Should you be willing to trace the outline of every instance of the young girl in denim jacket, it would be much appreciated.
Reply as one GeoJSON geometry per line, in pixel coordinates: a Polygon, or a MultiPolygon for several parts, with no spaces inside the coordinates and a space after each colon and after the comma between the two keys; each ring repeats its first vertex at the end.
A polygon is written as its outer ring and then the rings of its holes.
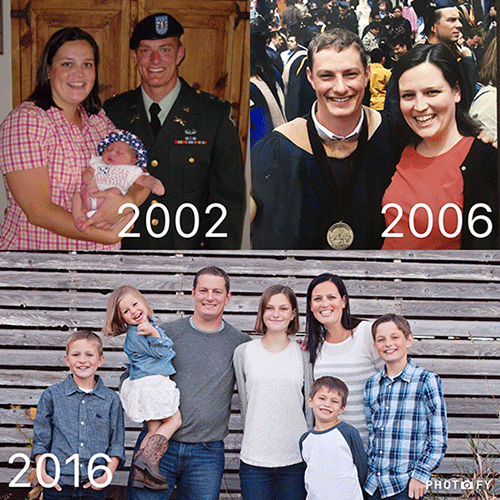
{"type": "Polygon", "coordinates": [[[181,424],[181,416],[179,410],[179,390],[169,376],[176,372],[171,362],[176,353],[172,350],[173,342],[154,322],[152,318],[153,312],[143,296],[138,290],[130,286],[121,286],[112,293],[109,299],[103,334],[115,336],[126,333],[124,348],[129,360],[130,376],[123,382],[120,392],[120,397],[125,411],[129,418],[137,422],[147,421],[148,432],[134,456],[134,469],[132,480],[132,487],[160,490],[168,488],[165,477],[159,470],[158,463],[168,447],[168,441],[181,424]]]}

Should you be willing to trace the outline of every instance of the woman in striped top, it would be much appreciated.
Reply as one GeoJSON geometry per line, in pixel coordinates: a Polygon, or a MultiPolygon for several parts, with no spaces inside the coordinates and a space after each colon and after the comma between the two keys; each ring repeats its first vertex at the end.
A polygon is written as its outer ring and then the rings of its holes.
{"type": "Polygon", "coordinates": [[[371,323],[354,318],[350,315],[349,300],[346,288],[341,278],[329,273],[324,273],[313,279],[308,287],[306,321],[307,347],[313,367],[313,375],[314,379],[327,375],[338,377],[345,382],[349,390],[349,403],[341,418],[359,431],[365,445],[367,444],[368,435],[363,406],[363,389],[366,380],[382,368],[383,363],[374,348],[371,333],[371,323]]]}

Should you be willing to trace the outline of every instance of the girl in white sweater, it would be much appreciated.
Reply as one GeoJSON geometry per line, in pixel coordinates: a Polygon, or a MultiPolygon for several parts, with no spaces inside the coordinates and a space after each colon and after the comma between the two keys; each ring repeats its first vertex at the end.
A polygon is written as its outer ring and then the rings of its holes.
{"type": "Polygon", "coordinates": [[[303,393],[308,394],[312,376],[308,353],[301,350],[298,344],[288,337],[297,333],[299,326],[297,300],[294,292],[287,286],[275,285],[266,289],[261,297],[256,322],[255,331],[264,337],[240,345],[234,352],[234,364],[244,423],[244,433],[241,451],[240,475],[243,500],[304,500],[306,496],[304,485],[304,467],[298,445],[300,436],[312,425],[312,416],[303,393]]]}

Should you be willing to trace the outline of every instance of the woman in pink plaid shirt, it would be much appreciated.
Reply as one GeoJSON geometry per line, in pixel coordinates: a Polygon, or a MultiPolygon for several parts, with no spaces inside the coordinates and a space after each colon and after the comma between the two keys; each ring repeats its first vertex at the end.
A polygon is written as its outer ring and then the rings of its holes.
{"type": "Polygon", "coordinates": [[[76,228],[71,213],[72,195],[81,189],[82,172],[86,169],[99,141],[116,128],[102,110],[98,92],[98,48],[91,35],[78,28],[64,28],[53,34],[45,46],[37,72],[35,89],[28,99],[12,111],[0,127],[0,164],[6,183],[8,206],[0,231],[0,249],[21,250],[87,250],[120,249],[119,233],[132,217],[118,214],[118,208],[124,203],[129,202],[139,206],[150,191],[134,185],[125,196],[104,192],[100,195],[106,199],[101,209],[90,219],[84,233],[76,228]]]}

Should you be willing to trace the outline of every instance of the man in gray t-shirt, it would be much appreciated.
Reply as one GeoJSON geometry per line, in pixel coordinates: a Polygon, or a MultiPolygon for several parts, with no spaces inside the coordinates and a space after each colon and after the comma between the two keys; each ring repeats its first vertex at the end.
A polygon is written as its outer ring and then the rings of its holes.
{"type": "MultiPolygon", "coordinates": [[[[167,478],[168,489],[157,490],[136,488],[129,488],[128,497],[134,500],[167,500],[176,485],[178,500],[218,500],[224,465],[224,439],[227,434],[231,402],[235,379],[232,361],[234,349],[251,338],[222,320],[224,308],[231,296],[229,277],[222,269],[212,266],[200,270],[194,278],[192,293],[195,304],[194,315],[161,326],[173,341],[176,356],[172,361],[177,372],[172,377],[180,391],[180,410],[183,423],[170,440],[168,449],[161,459],[159,465],[160,471],[167,478]]],[[[139,437],[137,447],[145,434],[144,430],[139,437]]]]}

